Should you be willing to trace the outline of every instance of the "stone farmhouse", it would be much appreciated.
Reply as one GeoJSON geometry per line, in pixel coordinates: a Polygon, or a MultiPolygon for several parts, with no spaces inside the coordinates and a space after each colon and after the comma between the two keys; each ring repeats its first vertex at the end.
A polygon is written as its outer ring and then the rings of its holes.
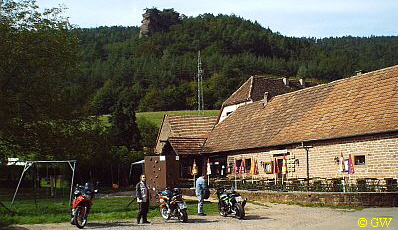
{"type": "MultiPolygon", "coordinates": [[[[344,177],[349,178],[354,182],[359,179],[369,179],[382,180],[386,183],[396,180],[398,176],[398,65],[391,67],[304,89],[271,97],[266,94],[262,100],[240,106],[225,119],[218,123],[210,133],[202,151],[202,155],[218,161],[224,160],[229,173],[234,173],[233,165],[235,160],[240,164],[244,160],[247,169],[255,160],[259,164],[257,177],[270,178],[275,178],[275,164],[278,168],[278,177],[311,179],[316,178],[330,179],[344,177]],[[339,162],[342,155],[346,160],[350,155],[353,163],[354,173],[348,174],[347,170],[339,170],[339,162]],[[286,160],[288,172],[281,176],[281,167],[284,156],[286,160]]],[[[249,174],[247,170],[240,176],[249,174]]]]}
{"type": "MultiPolygon", "coordinates": [[[[186,115],[168,115],[164,116],[158,135],[155,150],[155,154],[160,155],[177,155],[180,163],[180,174],[181,178],[189,178],[193,176],[191,175],[194,158],[199,169],[199,174],[202,172],[202,168],[207,158],[203,158],[201,152],[204,144],[207,139],[209,134],[217,123],[224,119],[240,106],[257,101],[262,100],[264,93],[266,92],[273,96],[297,90],[304,88],[304,81],[290,81],[286,78],[280,78],[280,79],[256,76],[252,76],[243,85],[224,102],[221,109],[218,117],[186,115]]],[[[221,169],[222,165],[218,162],[212,162],[216,174],[221,174],[221,169]]],[[[315,85],[312,83],[307,83],[307,85],[315,85]]]]}
{"type": "Polygon", "coordinates": [[[162,155],[180,155],[185,159],[181,161],[181,177],[189,177],[193,159],[199,164],[200,170],[206,170],[206,161],[210,160],[212,174],[235,176],[237,171],[235,165],[240,166],[244,162],[246,169],[237,173],[238,177],[254,176],[256,178],[284,180],[297,179],[306,180],[319,178],[327,180],[346,178],[352,183],[365,179],[373,180],[382,183],[396,183],[398,175],[398,65],[320,85],[309,84],[305,85],[303,81],[289,81],[285,79],[275,79],[260,77],[251,77],[223,103],[218,118],[199,116],[166,116],[159,132],[156,149],[156,153],[162,155]],[[353,170],[350,174],[346,168],[341,168],[342,155],[346,167],[350,156],[353,170]],[[255,163],[258,169],[254,174],[249,172],[249,167],[255,163]],[[287,170],[282,174],[283,162],[287,170]]]}

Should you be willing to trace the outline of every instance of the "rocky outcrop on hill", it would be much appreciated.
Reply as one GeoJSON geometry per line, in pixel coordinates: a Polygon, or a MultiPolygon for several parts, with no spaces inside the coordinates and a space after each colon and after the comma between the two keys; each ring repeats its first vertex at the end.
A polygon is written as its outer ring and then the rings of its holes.
{"type": "Polygon", "coordinates": [[[157,10],[159,9],[153,8],[151,9],[146,9],[145,13],[143,14],[143,18],[139,36],[140,38],[144,37],[148,37],[155,33],[160,32],[165,32],[169,31],[169,27],[173,25],[177,24],[181,22],[180,14],[172,9],[165,9],[162,11],[157,10]]]}

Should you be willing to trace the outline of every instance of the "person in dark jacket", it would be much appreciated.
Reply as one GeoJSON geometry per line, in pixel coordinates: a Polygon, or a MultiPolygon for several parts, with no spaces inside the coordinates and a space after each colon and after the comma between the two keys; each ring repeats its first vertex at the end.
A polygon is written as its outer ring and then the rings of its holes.
{"type": "Polygon", "coordinates": [[[150,223],[147,219],[147,215],[149,207],[149,191],[148,187],[146,183],[146,177],[143,173],[140,178],[140,182],[136,184],[136,193],[137,201],[139,205],[139,211],[137,217],[137,224],[139,224],[142,216],[143,222],[141,223],[150,223]]]}

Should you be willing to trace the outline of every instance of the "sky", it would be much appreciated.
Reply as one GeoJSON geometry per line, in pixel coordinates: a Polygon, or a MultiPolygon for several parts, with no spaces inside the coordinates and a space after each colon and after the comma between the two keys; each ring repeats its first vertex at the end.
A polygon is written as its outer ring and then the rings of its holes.
{"type": "Polygon", "coordinates": [[[287,36],[302,37],[338,37],[347,35],[356,36],[383,36],[398,35],[398,0],[201,0],[197,1],[187,0],[37,0],[38,5],[44,9],[64,5],[68,8],[63,15],[68,16],[70,22],[82,28],[89,28],[103,26],[140,26],[144,9],[155,7],[160,10],[172,8],[181,14],[188,16],[195,16],[206,13],[236,15],[252,21],[256,21],[264,27],[287,36]]]}

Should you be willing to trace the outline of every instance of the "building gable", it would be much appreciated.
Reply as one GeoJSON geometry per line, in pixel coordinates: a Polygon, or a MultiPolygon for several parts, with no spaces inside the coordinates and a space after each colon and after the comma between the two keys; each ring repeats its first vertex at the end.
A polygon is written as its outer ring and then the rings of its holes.
{"type": "MultiPolygon", "coordinates": [[[[301,82],[296,80],[290,80],[286,78],[277,78],[262,76],[252,76],[237,90],[223,103],[221,110],[219,122],[223,120],[227,117],[239,107],[246,104],[258,101],[263,99],[266,93],[269,97],[273,97],[278,95],[295,91],[304,88],[304,82],[301,78],[301,82]]],[[[312,86],[316,85],[315,83],[309,82],[305,85],[312,86]]]]}
{"type": "Polygon", "coordinates": [[[206,116],[186,115],[165,115],[158,135],[155,151],[156,154],[161,154],[166,142],[170,142],[171,146],[178,148],[173,150],[177,153],[179,152],[188,153],[191,148],[191,153],[199,154],[198,147],[198,143],[201,143],[200,149],[201,148],[209,133],[213,128],[216,122],[217,117],[206,116]]]}

